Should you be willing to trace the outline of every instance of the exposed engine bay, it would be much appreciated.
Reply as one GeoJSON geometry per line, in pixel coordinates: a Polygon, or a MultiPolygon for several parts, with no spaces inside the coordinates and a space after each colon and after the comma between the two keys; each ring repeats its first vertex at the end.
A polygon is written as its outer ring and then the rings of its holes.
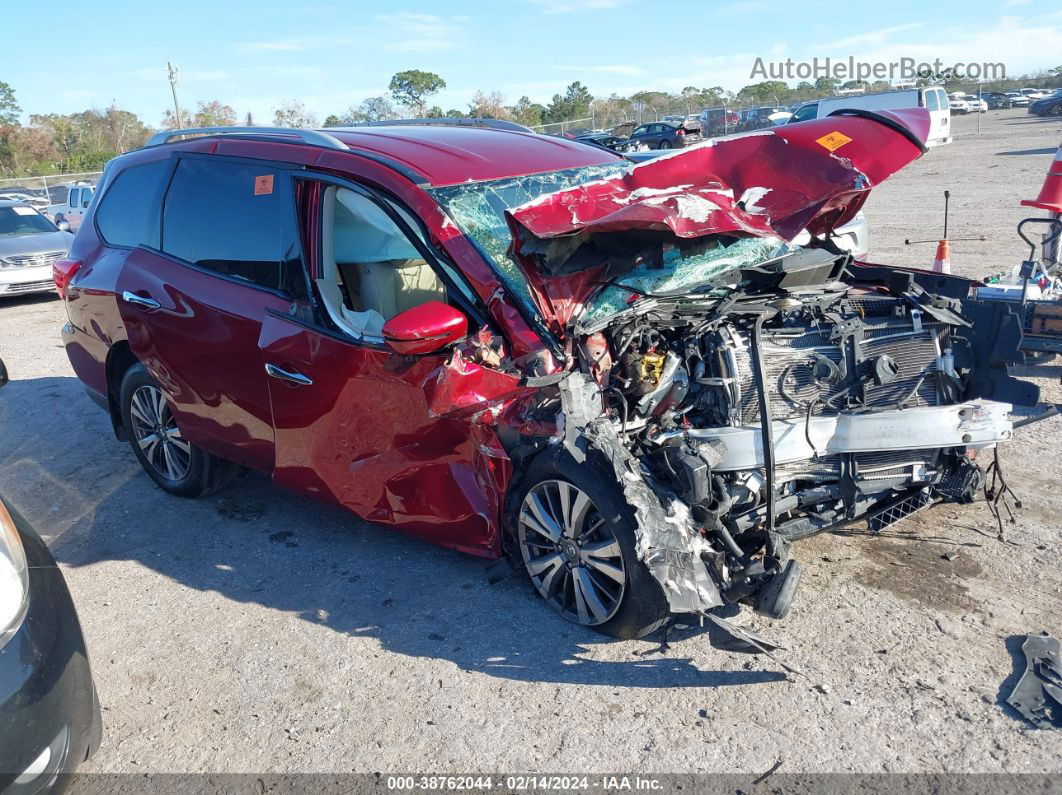
{"type": "MultiPolygon", "coordinates": [[[[1020,320],[1010,307],[972,299],[972,281],[948,275],[856,263],[831,238],[863,207],[871,188],[926,152],[929,118],[923,108],[891,111],[842,110],[826,118],[717,140],[632,166],[615,163],[559,173],[547,186],[539,176],[443,189],[439,196],[512,288],[523,317],[549,351],[515,357],[526,386],[538,387],[502,440],[516,464],[514,534],[533,584],[554,607],[580,623],[619,614],[627,585],[619,547],[596,536],[589,557],[555,529],[572,518],[567,485],[596,492],[601,502],[616,505],[607,489],[618,488],[626,505],[609,515],[667,599],[655,612],[706,614],[723,604],[744,603],[773,618],[787,614],[802,568],[790,554],[794,541],[861,520],[875,533],[939,501],[969,502],[1001,470],[993,448],[1013,435],[1012,407],[1036,405],[1038,389],[1007,374],[1009,365],[1023,363],[1020,320]],[[577,467],[539,466],[546,448],[559,445],[577,467]],[[520,482],[527,463],[540,486],[520,482]],[[613,555],[604,566],[598,558],[604,548],[613,555]],[[586,601],[595,588],[603,602],[586,601]]],[[[654,624],[636,609],[624,635],[654,624]]]]}
{"type": "Polygon", "coordinates": [[[578,330],[580,370],[560,386],[566,443],[576,456],[601,452],[613,468],[644,528],[638,551],[663,586],[673,612],[697,612],[728,602],[744,602],[777,619],[787,613],[802,567],[790,557],[790,542],[864,518],[876,532],[939,500],[970,502],[985,483],[983,463],[997,443],[1012,437],[1011,404],[991,398],[1008,390],[1008,376],[989,382],[973,375],[987,367],[961,301],[927,293],[911,280],[891,289],[858,283],[846,272],[847,256],[809,248],[745,274],[739,286],[671,296],[632,293],[630,308],[578,330]]]}

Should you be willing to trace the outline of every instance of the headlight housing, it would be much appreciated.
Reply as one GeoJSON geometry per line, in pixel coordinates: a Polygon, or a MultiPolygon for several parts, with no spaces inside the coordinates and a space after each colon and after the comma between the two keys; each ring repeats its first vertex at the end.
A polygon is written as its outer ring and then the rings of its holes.
{"type": "Polygon", "coordinates": [[[0,649],[18,631],[25,617],[29,596],[28,568],[20,537],[12,519],[4,503],[0,500],[0,649]]]}

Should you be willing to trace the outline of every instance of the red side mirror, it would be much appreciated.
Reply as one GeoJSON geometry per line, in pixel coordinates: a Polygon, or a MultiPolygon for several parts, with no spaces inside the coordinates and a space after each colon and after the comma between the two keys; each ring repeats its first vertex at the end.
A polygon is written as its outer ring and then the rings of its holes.
{"type": "Polygon", "coordinates": [[[396,315],[385,323],[382,330],[383,338],[390,348],[399,354],[422,354],[434,352],[461,339],[467,335],[468,321],[465,315],[456,309],[439,301],[430,301],[396,315]]]}

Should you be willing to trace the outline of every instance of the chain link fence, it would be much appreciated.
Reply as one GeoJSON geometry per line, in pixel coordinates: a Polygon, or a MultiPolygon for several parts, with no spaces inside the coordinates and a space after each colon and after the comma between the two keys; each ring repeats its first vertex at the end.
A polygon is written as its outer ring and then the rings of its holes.
{"type": "Polygon", "coordinates": [[[96,185],[103,172],[96,171],[34,177],[21,177],[0,179],[0,199],[15,199],[23,201],[35,207],[41,212],[45,212],[49,206],[65,204],[70,188],[83,184],[96,185]]]}
{"type": "MultiPolygon", "coordinates": [[[[680,123],[687,120],[701,121],[702,133],[705,137],[721,136],[771,126],[776,123],[767,116],[781,114],[790,114],[807,100],[784,103],[762,103],[745,102],[707,107],[682,104],[658,107],[652,106],[623,110],[603,108],[593,115],[584,118],[534,126],[530,129],[543,134],[570,137],[598,130],[625,138],[634,127],[647,123],[660,122],[680,123]]],[[[789,116],[783,115],[782,120],[789,116]]]]}

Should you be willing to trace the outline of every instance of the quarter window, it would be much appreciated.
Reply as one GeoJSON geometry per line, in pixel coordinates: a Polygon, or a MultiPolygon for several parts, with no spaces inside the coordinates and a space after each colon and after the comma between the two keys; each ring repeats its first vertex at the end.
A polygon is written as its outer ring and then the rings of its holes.
{"type": "Polygon", "coordinates": [[[157,193],[169,161],[159,160],[153,162],[128,168],[117,175],[102,197],[95,213],[96,224],[100,234],[107,244],[128,247],[146,246],[158,249],[158,216],[157,193]]]}
{"type": "Polygon", "coordinates": [[[273,289],[283,289],[285,231],[288,227],[287,216],[293,211],[284,198],[283,173],[269,167],[212,159],[184,158],[179,161],[163,206],[161,250],[173,256],[221,274],[273,289]]]}

